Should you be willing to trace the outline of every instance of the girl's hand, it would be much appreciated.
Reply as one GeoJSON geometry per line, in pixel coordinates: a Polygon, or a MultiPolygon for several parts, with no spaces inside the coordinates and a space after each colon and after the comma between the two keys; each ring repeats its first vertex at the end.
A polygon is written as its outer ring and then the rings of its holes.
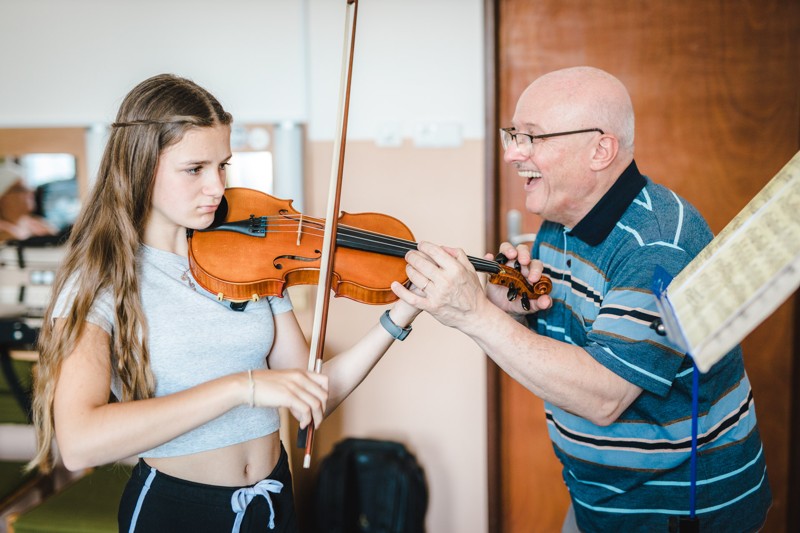
{"type": "Polygon", "coordinates": [[[265,370],[252,370],[252,386],[248,379],[244,403],[250,405],[261,407],[286,407],[298,421],[301,429],[307,427],[312,421],[317,429],[324,418],[328,397],[328,377],[322,374],[297,369],[279,370],[265,370]]]}

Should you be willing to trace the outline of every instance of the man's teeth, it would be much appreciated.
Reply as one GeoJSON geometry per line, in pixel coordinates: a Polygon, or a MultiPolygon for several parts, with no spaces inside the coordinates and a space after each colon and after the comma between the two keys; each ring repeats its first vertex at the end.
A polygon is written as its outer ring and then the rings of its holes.
{"type": "Polygon", "coordinates": [[[518,172],[521,177],[528,179],[534,179],[541,178],[541,175],[542,176],[540,172],[534,171],[521,170],[518,172]]]}

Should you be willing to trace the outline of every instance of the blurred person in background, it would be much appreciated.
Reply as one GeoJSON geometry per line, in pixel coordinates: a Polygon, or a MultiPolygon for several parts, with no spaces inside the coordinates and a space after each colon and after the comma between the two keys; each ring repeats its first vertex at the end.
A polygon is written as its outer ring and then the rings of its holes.
{"type": "Polygon", "coordinates": [[[54,235],[59,231],[45,219],[35,214],[36,208],[35,193],[25,182],[22,168],[12,163],[7,163],[0,167],[0,241],[15,240],[25,240],[32,237],[54,235]]]}

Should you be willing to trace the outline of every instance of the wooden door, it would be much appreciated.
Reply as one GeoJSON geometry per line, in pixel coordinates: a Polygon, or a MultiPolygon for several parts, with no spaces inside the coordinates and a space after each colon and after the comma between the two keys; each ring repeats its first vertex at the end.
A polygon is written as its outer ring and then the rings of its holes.
{"type": "MultiPolygon", "coordinates": [[[[636,161],[641,171],[694,203],[717,234],[800,148],[800,4],[795,0],[738,1],[718,0],[609,0],[603,3],[574,0],[487,0],[487,148],[489,243],[498,243],[506,237],[505,214],[510,208],[525,212],[521,179],[502,162],[495,133],[498,127],[509,125],[518,96],[529,83],[543,73],[568,66],[592,65],[613,73],[625,83],[632,95],[636,116],[636,161]]],[[[559,531],[569,500],[547,434],[541,402],[490,363],[489,380],[489,430],[490,532],[559,531]]],[[[790,515],[790,485],[797,470],[797,454],[790,445],[792,395],[793,358],[798,353],[794,319],[796,295],[783,305],[743,343],[746,366],[753,386],[774,500],[765,531],[786,531],[798,524],[793,510],[790,515]]],[[[540,221],[526,213],[523,230],[536,231],[540,221]]]]}

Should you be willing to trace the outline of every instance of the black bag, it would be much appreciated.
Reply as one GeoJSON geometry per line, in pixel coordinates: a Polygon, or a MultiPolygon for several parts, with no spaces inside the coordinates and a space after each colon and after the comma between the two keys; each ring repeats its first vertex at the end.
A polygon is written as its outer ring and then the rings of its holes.
{"type": "Polygon", "coordinates": [[[328,456],[321,462],[315,493],[315,531],[319,533],[424,533],[424,521],[428,503],[428,492],[423,470],[414,457],[402,443],[380,440],[350,438],[339,442],[328,456]]]}

